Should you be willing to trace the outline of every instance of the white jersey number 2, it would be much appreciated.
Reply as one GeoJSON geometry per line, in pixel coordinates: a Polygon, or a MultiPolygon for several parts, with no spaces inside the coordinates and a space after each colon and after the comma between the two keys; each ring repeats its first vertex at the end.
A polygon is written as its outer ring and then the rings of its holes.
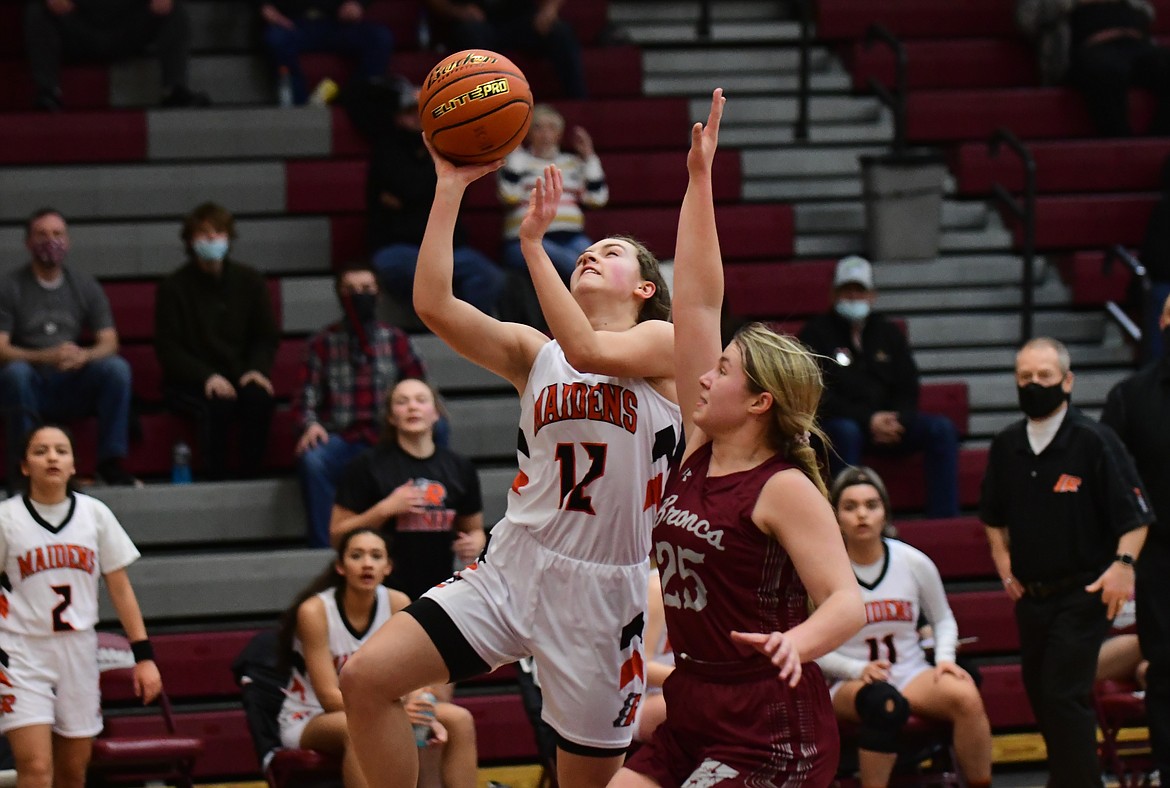
{"type": "Polygon", "coordinates": [[[666,542],[658,542],[655,548],[656,560],[661,576],[664,603],[668,606],[699,611],[705,608],[707,601],[707,590],[694,567],[704,562],[704,554],[678,546],[677,553],[674,546],[666,542]],[[670,589],[676,573],[682,586],[681,595],[670,589]]]}

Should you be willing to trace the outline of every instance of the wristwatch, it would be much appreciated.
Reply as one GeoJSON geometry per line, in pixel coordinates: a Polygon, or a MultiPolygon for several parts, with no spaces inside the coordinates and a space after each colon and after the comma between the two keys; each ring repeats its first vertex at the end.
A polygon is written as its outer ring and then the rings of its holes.
{"type": "Polygon", "coordinates": [[[1126,553],[1122,553],[1115,555],[1114,561],[1133,567],[1136,563],[1136,558],[1132,554],[1126,553]]]}

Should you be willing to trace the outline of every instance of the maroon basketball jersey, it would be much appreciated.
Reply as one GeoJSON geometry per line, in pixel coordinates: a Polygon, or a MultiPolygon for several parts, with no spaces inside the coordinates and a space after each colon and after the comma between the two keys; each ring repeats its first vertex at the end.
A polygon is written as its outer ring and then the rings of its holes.
{"type": "Polygon", "coordinates": [[[740,662],[763,657],[732,643],[729,633],[734,630],[752,632],[786,631],[808,618],[807,594],[787,554],[776,540],[762,533],[750,519],[763,485],[777,472],[794,467],[778,454],[749,470],[717,477],[708,477],[712,446],[709,442],[692,453],[683,466],[670,476],[653,532],[654,554],[661,575],[667,627],[674,652],[705,662],[740,662]]]}

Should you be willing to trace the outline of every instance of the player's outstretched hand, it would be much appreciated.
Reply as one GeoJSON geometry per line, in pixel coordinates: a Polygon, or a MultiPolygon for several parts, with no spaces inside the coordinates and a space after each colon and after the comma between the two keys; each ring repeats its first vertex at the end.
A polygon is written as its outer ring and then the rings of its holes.
{"type": "Polygon", "coordinates": [[[731,636],[733,641],[750,647],[769,657],[774,666],[779,667],[779,677],[782,681],[786,680],[790,687],[795,687],[800,681],[802,674],[802,668],[800,656],[793,642],[783,632],[760,633],[732,631],[731,636]]]}
{"type": "Polygon", "coordinates": [[[518,237],[522,240],[541,240],[556,216],[563,192],[563,177],[561,171],[554,164],[545,167],[542,177],[538,178],[531,193],[527,212],[519,228],[518,237]]]}
{"type": "Polygon", "coordinates": [[[438,153],[424,134],[423,141],[433,160],[439,182],[456,183],[464,188],[474,181],[499,169],[504,163],[503,159],[483,164],[458,165],[438,153]]]}
{"type": "Polygon", "coordinates": [[[162,679],[156,663],[152,660],[143,660],[135,664],[133,671],[133,681],[135,695],[142,699],[144,705],[152,703],[159,695],[162,689],[162,679]]]}
{"type": "Polygon", "coordinates": [[[718,142],[718,135],[724,106],[726,102],[722,88],[716,88],[713,93],[711,106],[706,124],[695,123],[692,129],[691,147],[687,159],[688,170],[692,175],[709,174],[712,168],[712,164],[718,142]]]}

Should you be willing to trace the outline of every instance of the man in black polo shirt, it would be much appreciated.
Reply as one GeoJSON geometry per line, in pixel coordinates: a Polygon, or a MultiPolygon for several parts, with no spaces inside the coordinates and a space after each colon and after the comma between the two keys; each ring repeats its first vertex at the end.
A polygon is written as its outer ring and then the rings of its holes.
{"type": "MultiPolygon", "coordinates": [[[[1155,514],[1162,513],[1150,529],[1137,569],[1137,627],[1142,654],[1149,662],[1145,700],[1153,752],[1161,775],[1170,775],[1170,528],[1163,518],[1170,517],[1170,343],[1163,343],[1167,355],[1115,386],[1109,393],[1101,421],[1114,429],[1131,453],[1151,500],[1155,514]]],[[[1170,335],[1170,302],[1169,298],[1163,306],[1158,325],[1164,335],[1170,335]]]]}
{"type": "Polygon", "coordinates": [[[1067,404],[1074,383],[1067,348],[1055,339],[1037,338],[1024,345],[1016,356],[1016,376],[1020,406],[1028,418],[1005,427],[993,440],[981,495],[980,516],[987,530],[992,556],[1007,593],[1013,599],[1020,640],[1022,679],[1048,750],[1049,787],[1102,786],[1096,750],[1096,721],[1090,699],[1099,650],[1113,617],[1134,591],[1134,563],[1153,518],[1131,458],[1113,431],[1093,421],[1067,404]]]}

